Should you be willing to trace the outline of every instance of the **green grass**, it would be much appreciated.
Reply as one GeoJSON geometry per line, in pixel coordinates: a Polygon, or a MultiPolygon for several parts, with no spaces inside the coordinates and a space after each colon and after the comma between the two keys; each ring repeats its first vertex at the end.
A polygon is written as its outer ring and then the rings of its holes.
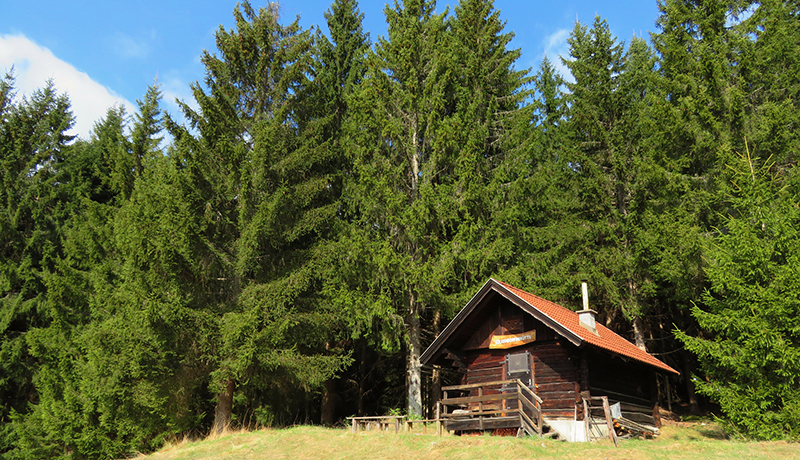
{"type": "Polygon", "coordinates": [[[390,459],[395,460],[418,459],[581,459],[735,459],[783,459],[800,458],[800,445],[786,442],[745,442],[726,439],[723,431],[714,423],[673,424],[664,428],[660,437],[654,440],[622,440],[617,448],[609,440],[590,443],[569,443],[529,438],[493,437],[489,436],[471,437],[443,436],[401,433],[369,432],[352,433],[347,429],[334,429],[306,426],[301,426],[285,429],[267,429],[250,432],[242,431],[200,441],[174,443],[145,458],[149,460],[208,459],[390,459]]]}

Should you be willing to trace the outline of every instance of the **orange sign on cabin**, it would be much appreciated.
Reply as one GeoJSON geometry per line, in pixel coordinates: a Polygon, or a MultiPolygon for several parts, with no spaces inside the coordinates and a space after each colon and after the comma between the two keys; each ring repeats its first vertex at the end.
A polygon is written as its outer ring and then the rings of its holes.
{"type": "Polygon", "coordinates": [[[493,335],[489,347],[491,349],[504,349],[511,348],[532,342],[536,340],[536,330],[532,330],[516,334],[504,335],[493,335]]]}

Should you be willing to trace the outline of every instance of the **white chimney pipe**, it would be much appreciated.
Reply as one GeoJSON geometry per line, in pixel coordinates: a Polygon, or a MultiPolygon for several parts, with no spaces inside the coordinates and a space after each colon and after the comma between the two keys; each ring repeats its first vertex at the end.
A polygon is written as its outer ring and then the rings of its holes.
{"type": "Polygon", "coordinates": [[[582,290],[583,310],[577,312],[579,316],[579,323],[591,332],[597,334],[595,318],[596,311],[589,308],[588,289],[588,284],[586,279],[581,279],[582,290]]]}
{"type": "Polygon", "coordinates": [[[588,288],[588,284],[587,279],[582,279],[581,282],[582,290],[583,310],[589,310],[588,288]]]}

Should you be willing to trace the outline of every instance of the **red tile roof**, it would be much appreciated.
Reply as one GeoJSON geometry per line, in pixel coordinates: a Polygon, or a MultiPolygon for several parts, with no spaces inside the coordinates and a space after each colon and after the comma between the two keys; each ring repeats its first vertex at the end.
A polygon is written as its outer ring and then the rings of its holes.
{"type": "Polygon", "coordinates": [[[494,280],[527,304],[562,326],[581,340],[593,346],[607,350],[621,356],[636,360],[673,373],[678,374],[676,370],[644,351],[598,322],[596,325],[597,335],[580,325],[577,313],[555,303],[541,298],[502,282],[494,280]]]}

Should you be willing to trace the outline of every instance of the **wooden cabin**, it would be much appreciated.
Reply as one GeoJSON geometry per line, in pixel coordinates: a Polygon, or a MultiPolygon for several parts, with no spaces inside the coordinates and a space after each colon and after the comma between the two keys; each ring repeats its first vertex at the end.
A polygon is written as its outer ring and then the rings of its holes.
{"type": "Polygon", "coordinates": [[[678,373],[673,369],[594,320],[594,311],[586,309],[576,312],[491,278],[455,317],[422,355],[422,365],[436,365],[457,370],[461,375],[461,384],[443,388],[442,415],[447,429],[463,431],[483,431],[501,428],[527,428],[525,432],[542,434],[542,424],[554,427],[570,440],[590,440],[592,410],[605,404],[606,435],[612,430],[609,406],[614,410],[614,424],[618,419],[647,427],[659,427],[656,373],[678,373]],[[564,435],[568,430],[577,433],[564,435]]]}

